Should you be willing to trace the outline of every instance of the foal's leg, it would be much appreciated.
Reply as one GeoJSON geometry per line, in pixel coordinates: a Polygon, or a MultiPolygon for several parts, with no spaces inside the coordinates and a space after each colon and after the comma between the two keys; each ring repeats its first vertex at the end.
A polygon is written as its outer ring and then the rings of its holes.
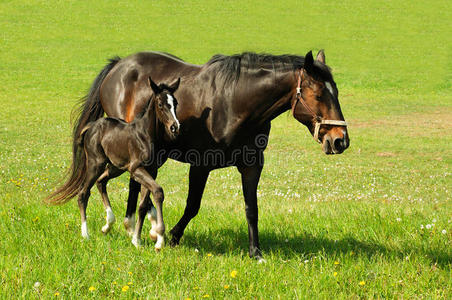
{"type": "MultiPolygon", "coordinates": [[[[164,243],[164,237],[165,227],[163,219],[162,206],[164,198],[163,190],[160,185],[158,185],[148,172],[144,168],[140,167],[135,170],[132,175],[134,179],[148,189],[153,195],[155,201],[157,213],[157,223],[155,229],[157,236],[157,242],[155,246],[156,251],[158,251],[163,247],[164,243]]],[[[150,207],[150,205],[148,201],[147,192],[142,195],[142,196],[139,208],[138,215],[138,220],[137,225],[134,236],[132,241],[136,246],[139,245],[141,237],[141,232],[144,219],[150,207]]]]}
{"type": "Polygon", "coordinates": [[[129,186],[129,193],[128,197],[126,215],[124,220],[123,223],[127,232],[128,232],[129,236],[132,236],[135,231],[135,222],[136,224],[135,218],[136,210],[138,195],[140,191],[140,183],[131,178],[130,177],[129,186]]]}
{"type": "Polygon", "coordinates": [[[171,229],[170,233],[172,236],[170,243],[171,246],[175,246],[179,244],[180,239],[182,236],[186,227],[192,218],[196,216],[199,210],[202,196],[209,174],[210,170],[202,167],[191,166],[189,173],[189,186],[188,197],[187,197],[185,210],[183,215],[176,225],[171,229]]]}
{"type": "Polygon", "coordinates": [[[89,239],[88,230],[86,220],[86,209],[90,195],[90,190],[99,176],[103,169],[101,165],[94,162],[88,161],[88,168],[86,174],[86,176],[81,189],[78,196],[78,205],[80,210],[81,218],[81,231],[82,235],[85,239],[89,239]]]}
{"type": "Polygon", "coordinates": [[[116,168],[109,164],[104,172],[98,179],[96,183],[98,189],[100,194],[101,194],[103,203],[106,211],[106,224],[102,228],[102,233],[107,234],[116,220],[113,211],[112,211],[106,187],[109,180],[119,176],[125,171],[119,170],[121,169],[116,168]]]}
{"type": "MultiPolygon", "coordinates": [[[[157,225],[157,213],[156,209],[153,204],[151,199],[150,198],[150,194],[149,190],[142,186],[141,188],[141,192],[140,192],[143,197],[144,194],[147,198],[145,200],[149,202],[150,208],[147,215],[149,220],[151,223],[151,229],[149,233],[150,237],[153,241],[157,241],[157,233],[155,229],[157,225]]],[[[148,170],[151,177],[155,180],[156,180],[158,172],[157,168],[149,170],[148,170]]]]}

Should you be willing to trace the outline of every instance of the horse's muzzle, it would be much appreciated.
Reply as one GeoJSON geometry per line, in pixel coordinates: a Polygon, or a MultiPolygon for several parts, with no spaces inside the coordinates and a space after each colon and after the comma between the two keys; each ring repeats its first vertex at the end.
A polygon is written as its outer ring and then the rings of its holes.
{"type": "Polygon", "coordinates": [[[343,152],[348,148],[350,143],[348,137],[345,133],[343,137],[332,138],[330,135],[326,135],[323,140],[322,147],[323,150],[325,154],[339,154],[343,152]]]}

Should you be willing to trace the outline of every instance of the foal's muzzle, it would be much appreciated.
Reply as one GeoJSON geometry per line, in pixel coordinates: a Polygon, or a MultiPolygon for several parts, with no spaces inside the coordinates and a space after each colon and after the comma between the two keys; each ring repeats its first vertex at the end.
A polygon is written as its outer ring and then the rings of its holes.
{"type": "Polygon", "coordinates": [[[179,125],[175,122],[170,126],[170,130],[172,134],[177,135],[178,135],[179,131],[179,125]]]}

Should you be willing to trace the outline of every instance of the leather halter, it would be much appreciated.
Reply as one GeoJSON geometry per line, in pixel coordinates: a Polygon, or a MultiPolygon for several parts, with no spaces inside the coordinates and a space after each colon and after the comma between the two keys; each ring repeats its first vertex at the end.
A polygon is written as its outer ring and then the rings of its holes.
{"type": "Polygon", "coordinates": [[[319,133],[321,125],[329,125],[342,126],[347,127],[347,122],[340,120],[325,120],[319,116],[309,107],[305,101],[302,96],[301,87],[301,79],[303,70],[300,70],[299,73],[297,86],[296,91],[296,99],[292,106],[292,114],[295,118],[294,112],[295,114],[295,109],[299,101],[304,106],[307,111],[311,114],[315,122],[314,134],[313,137],[318,143],[322,143],[319,137],[319,133]]]}

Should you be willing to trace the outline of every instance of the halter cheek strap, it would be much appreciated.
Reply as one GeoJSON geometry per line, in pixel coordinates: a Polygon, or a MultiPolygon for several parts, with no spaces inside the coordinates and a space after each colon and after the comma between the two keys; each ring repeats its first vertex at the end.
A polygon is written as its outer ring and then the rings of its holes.
{"type": "Polygon", "coordinates": [[[296,99],[293,104],[292,107],[292,114],[294,117],[295,111],[295,109],[299,101],[301,103],[312,116],[315,121],[314,134],[313,133],[314,140],[321,144],[321,140],[319,138],[319,133],[321,125],[327,125],[342,126],[347,127],[347,123],[345,121],[339,120],[324,120],[319,116],[310,108],[302,97],[301,88],[301,82],[302,72],[300,69],[299,73],[297,86],[296,91],[296,99]]]}

